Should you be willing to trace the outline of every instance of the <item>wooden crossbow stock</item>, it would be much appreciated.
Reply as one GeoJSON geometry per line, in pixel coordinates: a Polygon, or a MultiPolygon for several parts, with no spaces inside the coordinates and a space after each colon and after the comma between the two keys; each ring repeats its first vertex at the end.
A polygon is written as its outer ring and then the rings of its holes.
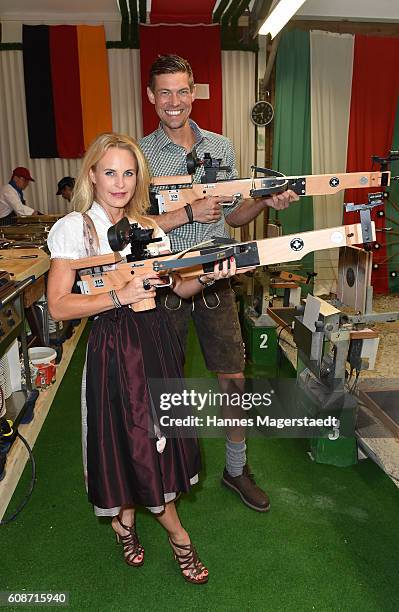
{"type": "MultiPolygon", "coordinates": [[[[72,268],[79,271],[82,292],[86,294],[102,293],[120,289],[137,274],[144,278],[154,272],[158,272],[161,276],[167,276],[174,272],[178,272],[182,278],[194,278],[213,271],[214,263],[232,256],[236,257],[237,273],[242,269],[285,262],[299,260],[309,253],[314,251],[360,244],[375,241],[375,224],[370,221],[367,227],[367,237],[363,223],[347,225],[272,238],[236,243],[226,240],[227,244],[215,245],[173,255],[168,255],[128,262],[124,261],[119,253],[114,252],[110,254],[72,260],[71,264],[72,268]]],[[[141,311],[155,308],[155,301],[151,298],[132,305],[133,311],[141,311]]]]}
{"type": "Polygon", "coordinates": [[[325,195],[334,194],[348,188],[363,188],[386,187],[390,185],[391,174],[388,168],[391,160],[396,159],[392,154],[387,158],[373,158],[381,164],[381,171],[297,176],[286,176],[279,172],[265,168],[251,166],[252,176],[249,178],[217,181],[217,174],[221,171],[231,171],[229,167],[219,165],[223,160],[211,158],[210,154],[205,154],[204,159],[200,160],[195,156],[188,154],[187,159],[187,168],[190,173],[185,175],[153,177],[151,183],[157,191],[152,192],[152,201],[157,204],[159,214],[176,210],[199,199],[211,196],[219,196],[226,197],[226,205],[231,205],[247,198],[264,198],[290,189],[300,196],[325,195]],[[204,166],[204,175],[200,183],[193,181],[194,171],[200,166],[204,166]],[[263,173],[263,177],[255,179],[255,173],[263,173]]]}

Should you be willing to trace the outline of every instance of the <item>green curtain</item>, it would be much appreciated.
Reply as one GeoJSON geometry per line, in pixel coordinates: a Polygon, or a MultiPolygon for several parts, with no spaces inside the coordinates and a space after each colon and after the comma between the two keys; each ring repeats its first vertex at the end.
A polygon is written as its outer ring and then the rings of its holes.
{"type": "MultiPolygon", "coordinates": [[[[311,162],[310,80],[310,37],[308,32],[294,30],[283,34],[279,44],[276,65],[276,84],[273,159],[273,168],[288,175],[304,175],[312,173],[311,162]]],[[[313,205],[311,197],[301,197],[299,202],[293,204],[286,210],[279,213],[279,218],[282,224],[284,234],[288,234],[313,230],[313,205]]],[[[313,253],[305,257],[301,262],[304,270],[313,271],[313,253]]]]}
{"type": "MultiPolygon", "coordinates": [[[[385,209],[387,217],[385,225],[388,227],[392,227],[392,231],[397,232],[398,234],[393,234],[389,232],[386,234],[388,263],[388,281],[390,293],[399,293],[399,182],[394,180],[388,190],[389,192],[389,199],[385,205],[385,209]],[[391,275],[396,273],[396,277],[391,275]],[[390,243],[396,243],[391,246],[390,243]]],[[[392,147],[393,150],[399,150],[399,106],[398,106],[395,123],[392,147]]],[[[391,168],[392,176],[399,176],[399,162],[394,162],[391,168]]]]}

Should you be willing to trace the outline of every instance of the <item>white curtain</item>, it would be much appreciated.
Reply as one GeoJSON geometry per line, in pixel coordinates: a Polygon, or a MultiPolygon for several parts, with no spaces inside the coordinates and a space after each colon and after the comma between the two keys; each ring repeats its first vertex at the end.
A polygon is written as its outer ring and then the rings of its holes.
{"type": "Polygon", "coordinates": [[[137,139],[143,137],[141,98],[140,61],[140,51],[137,49],[108,49],[108,55],[112,112],[113,130],[117,132],[127,134],[137,139]]]}
{"type": "MultiPolygon", "coordinates": [[[[255,128],[250,119],[250,111],[255,99],[255,54],[251,52],[235,51],[222,51],[222,77],[223,99],[223,135],[227,136],[233,143],[236,154],[236,164],[239,176],[244,178],[250,176],[250,166],[254,164],[255,156],[255,128]]],[[[255,222],[251,222],[250,227],[250,234],[251,238],[255,236],[255,222]]],[[[241,234],[239,229],[232,230],[232,235],[239,239],[241,234]]],[[[260,217],[258,223],[263,224],[260,217]]]]}
{"type": "MultiPolygon", "coordinates": [[[[12,169],[18,166],[28,167],[35,181],[29,185],[24,194],[27,204],[45,213],[69,213],[72,207],[61,197],[56,195],[58,181],[64,176],[77,176],[81,163],[81,159],[30,159],[29,154],[22,55],[21,51],[0,51],[0,184],[6,184],[10,179],[12,169]]],[[[139,50],[112,49],[107,52],[109,60],[113,129],[138,138],[142,136],[139,54],[139,50]]]]}
{"type": "MultiPolygon", "coordinates": [[[[347,148],[351,94],[354,36],[347,34],[343,35],[321,31],[312,31],[310,35],[311,81],[311,132],[312,174],[341,173],[346,172],[347,148]]],[[[324,251],[316,251],[314,255],[316,277],[315,288],[315,295],[328,294],[336,290],[338,259],[338,248],[324,251]]],[[[313,197],[314,230],[342,224],[344,192],[342,191],[334,195],[313,197]]]]}

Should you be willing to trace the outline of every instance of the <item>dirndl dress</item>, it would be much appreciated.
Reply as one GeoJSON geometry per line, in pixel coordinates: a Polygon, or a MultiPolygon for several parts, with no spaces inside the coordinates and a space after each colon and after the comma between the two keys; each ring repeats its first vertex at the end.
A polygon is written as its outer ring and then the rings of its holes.
{"type": "Polygon", "coordinates": [[[167,314],[161,308],[136,313],[127,306],[100,314],[93,322],[89,338],[82,390],[83,454],[87,469],[86,480],[89,500],[93,503],[96,515],[112,516],[118,513],[121,506],[143,505],[155,512],[162,512],[165,503],[175,498],[178,493],[187,492],[198,479],[201,463],[198,440],[194,438],[168,437],[163,453],[157,450],[153,419],[154,411],[147,383],[148,378],[165,379],[182,377],[184,356],[181,345],[167,314]]]}

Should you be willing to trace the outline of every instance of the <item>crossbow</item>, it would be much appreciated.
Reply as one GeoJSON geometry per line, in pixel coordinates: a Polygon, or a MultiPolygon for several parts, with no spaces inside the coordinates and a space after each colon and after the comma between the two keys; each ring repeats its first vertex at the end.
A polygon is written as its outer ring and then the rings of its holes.
{"type": "Polygon", "coordinates": [[[373,157],[373,163],[380,163],[380,171],[374,171],[312,175],[286,176],[279,172],[270,169],[252,166],[251,170],[252,174],[250,178],[225,180],[217,181],[219,172],[230,172],[232,168],[222,165],[222,159],[212,158],[209,153],[205,154],[203,159],[199,160],[194,151],[188,154],[186,158],[187,168],[187,175],[153,177],[151,183],[156,190],[151,192],[151,197],[153,208],[151,212],[159,214],[176,210],[196,200],[210,196],[225,196],[227,206],[246,198],[264,198],[290,189],[300,196],[327,195],[337,193],[345,189],[354,188],[360,188],[389,187],[391,179],[390,162],[399,159],[398,151],[391,152],[387,157],[373,157]],[[194,172],[201,166],[205,169],[200,182],[194,182],[194,172]],[[258,173],[263,174],[262,178],[254,176],[258,173]]]}
{"type": "MultiPolygon", "coordinates": [[[[145,234],[140,243],[141,247],[137,250],[137,224],[130,224],[126,217],[108,230],[108,238],[114,253],[72,260],[71,268],[79,271],[81,292],[87,294],[103,293],[120,289],[131,280],[134,274],[138,274],[144,278],[154,272],[158,272],[161,278],[159,286],[166,286],[162,279],[168,278],[172,272],[178,272],[181,277],[188,279],[212,272],[215,264],[234,255],[238,272],[257,267],[302,259],[307,254],[314,251],[340,247],[358,245],[375,241],[375,226],[371,219],[369,210],[365,210],[360,223],[341,226],[265,239],[242,242],[221,238],[181,253],[154,257],[150,256],[145,244],[154,241],[151,230],[142,230],[145,234]],[[119,252],[130,243],[135,246],[135,254],[123,259],[119,252]]],[[[141,311],[155,308],[155,301],[151,298],[132,305],[133,311],[141,311]]],[[[371,206],[379,205],[375,201],[371,206]]]]}

